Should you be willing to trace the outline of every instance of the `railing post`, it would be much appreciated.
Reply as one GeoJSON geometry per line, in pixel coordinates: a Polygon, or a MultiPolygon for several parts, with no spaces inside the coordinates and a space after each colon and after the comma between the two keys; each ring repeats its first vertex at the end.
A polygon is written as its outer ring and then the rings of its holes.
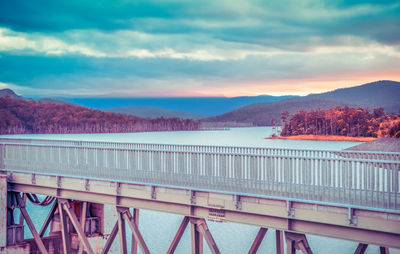
{"type": "Polygon", "coordinates": [[[4,161],[5,153],[5,146],[4,144],[0,144],[0,170],[5,169],[4,161]]]}

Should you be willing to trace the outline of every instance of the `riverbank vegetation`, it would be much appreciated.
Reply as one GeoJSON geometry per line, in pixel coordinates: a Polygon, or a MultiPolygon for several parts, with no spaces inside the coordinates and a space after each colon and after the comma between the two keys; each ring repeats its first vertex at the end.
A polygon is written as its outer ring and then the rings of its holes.
{"type": "Polygon", "coordinates": [[[286,137],[290,136],[309,135],[313,135],[324,136],[331,135],[351,137],[395,137],[400,138],[400,116],[395,114],[389,114],[384,112],[383,108],[376,108],[371,111],[365,108],[352,108],[344,106],[346,107],[337,107],[327,110],[313,110],[309,111],[301,110],[290,117],[287,111],[283,112],[281,117],[282,127],[281,136],[286,137]]]}
{"type": "Polygon", "coordinates": [[[45,103],[29,100],[7,98],[0,98],[0,134],[55,134],[78,133],[107,133],[130,132],[157,131],[197,130],[200,128],[200,123],[193,120],[184,120],[176,118],[170,118],[166,119],[162,118],[151,119],[147,119],[121,114],[104,112],[99,110],[95,110],[80,106],[65,104],[45,103]]]}
{"type": "Polygon", "coordinates": [[[376,139],[375,137],[353,137],[334,135],[298,135],[294,136],[275,136],[268,138],[271,139],[275,139],[296,140],[307,140],[326,141],[339,141],[360,142],[365,142],[372,141],[376,139]]]}

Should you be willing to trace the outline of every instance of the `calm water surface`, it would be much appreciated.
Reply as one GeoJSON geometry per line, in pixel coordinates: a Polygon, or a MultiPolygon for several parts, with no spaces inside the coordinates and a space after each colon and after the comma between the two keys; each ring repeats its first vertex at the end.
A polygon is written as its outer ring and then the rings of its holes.
{"type": "MultiPolygon", "coordinates": [[[[253,127],[251,128],[232,128],[228,130],[202,131],[159,132],[137,133],[87,134],[49,134],[2,136],[7,137],[70,140],[82,140],[99,141],[168,144],[183,144],[235,146],[264,147],[333,150],[341,150],[360,143],[354,142],[312,141],[278,140],[267,139],[273,132],[271,127],[253,127]]],[[[165,253],[169,246],[183,217],[177,215],[145,210],[141,209],[139,227],[151,253],[165,253]]],[[[254,226],[230,223],[207,222],[210,230],[222,253],[247,253],[259,229],[254,226]]],[[[342,253],[340,254],[354,253],[358,243],[342,240],[311,235],[307,235],[309,243],[314,253],[331,254],[342,253]]],[[[259,253],[271,254],[275,253],[275,235],[273,229],[267,231],[266,236],[259,249],[259,253]]],[[[35,225],[39,229],[47,214],[48,209],[29,205],[35,225]]],[[[117,219],[115,213],[115,207],[105,206],[105,232],[109,233],[117,219]]],[[[175,253],[190,253],[190,233],[189,227],[185,232],[175,253]]],[[[370,254],[379,253],[379,246],[369,246],[366,253],[370,254]]],[[[112,253],[119,253],[119,240],[115,239],[112,249],[112,253]]],[[[210,253],[205,242],[204,244],[204,253],[210,253]]],[[[400,250],[391,250],[391,253],[400,254],[400,250]]],[[[26,237],[31,237],[30,232],[26,232],[26,237]]],[[[127,226],[127,233],[130,232],[127,226]]]]}
{"type": "Polygon", "coordinates": [[[273,134],[272,127],[250,127],[248,128],[232,128],[228,130],[192,131],[160,132],[128,133],[113,133],[91,134],[46,134],[24,135],[5,135],[0,137],[8,137],[46,139],[71,140],[103,141],[116,142],[148,143],[153,144],[182,144],[195,145],[238,146],[261,147],[286,148],[314,149],[329,150],[340,150],[358,144],[360,144],[356,142],[318,141],[279,140],[275,139],[265,139],[273,134]]]}

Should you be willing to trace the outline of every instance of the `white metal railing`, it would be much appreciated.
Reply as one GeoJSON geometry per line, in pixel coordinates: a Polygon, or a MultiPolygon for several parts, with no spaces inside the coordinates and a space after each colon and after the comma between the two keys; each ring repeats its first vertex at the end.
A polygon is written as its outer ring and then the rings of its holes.
{"type": "Polygon", "coordinates": [[[0,138],[0,144],[28,144],[51,145],[56,145],[80,147],[107,148],[134,149],[162,150],[169,151],[185,151],[231,153],[237,153],[274,155],[291,156],[320,157],[327,158],[341,158],[345,157],[352,158],[360,158],[382,160],[400,160],[400,153],[392,152],[367,151],[333,150],[302,149],[288,148],[249,147],[241,146],[221,146],[199,145],[160,144],[138,143],[109,142],[99,141],[83,141],[43,139],[31,139],[9,138],[0,138]]]}
{"type": "Polygon", "coordinates": [[[7,170],[28,171],[46,174],[56,174],[88,178],[99,178],[117,181],[129,181],[201,189],[206,189],[239,193],[254,194],[272,197],[281,197],[311,201],[335,203],[353,206],[361,206],[384,209],[400,209],[399,174],[400,164],[399,153],[376,153],[283,149],[210,146],[138,144],[104,142],[0,139],[0,167],[7,170]]]}

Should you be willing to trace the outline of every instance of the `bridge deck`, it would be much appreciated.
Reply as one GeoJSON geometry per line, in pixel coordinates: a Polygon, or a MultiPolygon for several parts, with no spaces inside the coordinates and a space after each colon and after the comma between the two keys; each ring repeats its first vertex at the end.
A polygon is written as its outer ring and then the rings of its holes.
{"type": "Polygon", "coordinates": [[[195,146],[68,141],[0,139],[0,168],[7,173],[8,191],[43,194],[63,199],[76,199],[114,205],[118,207],[131,207],[154,210],[219,221],[229,221],[300,233],[313,234],[396,248],[400,248],[400,200],[399,185],[400,153],[337,151],[201,146],[195,146]]]}
{"type": "Polygon", "coordinates": [[[194,191],[190,189],[156,186],[100,180],[94,180],[70,177],[53,176],[28,173],[12,172],[8,171],[8,191],[43,194],[65,199],[79,200],[125,207],[131,207],[178,214],[184,216],[201,218],[209,220],[234,222],[305,234],[312,234],[395,248],[400,248],[400,214],[380,211],[372,211],[359,208],[349,208],[338,206],[317,204],[250,196],[243,196],[225,193],[217,193],[210,191],[194,191]]]}
{"type": "Polygon", "coordinates": [[[300,200],[304,202],[335,204],[348,207],[362,207],[369,209],[398,212],[400,208],[399,176],[400,162],[400,153],[392,153],[282,149],[227,147],[114,143],[101,142],[0,139],[0,168],[15,171],[21,171],[37,173],[119,181],[165,186],[251,195],[290,200],[300,200]]]}

